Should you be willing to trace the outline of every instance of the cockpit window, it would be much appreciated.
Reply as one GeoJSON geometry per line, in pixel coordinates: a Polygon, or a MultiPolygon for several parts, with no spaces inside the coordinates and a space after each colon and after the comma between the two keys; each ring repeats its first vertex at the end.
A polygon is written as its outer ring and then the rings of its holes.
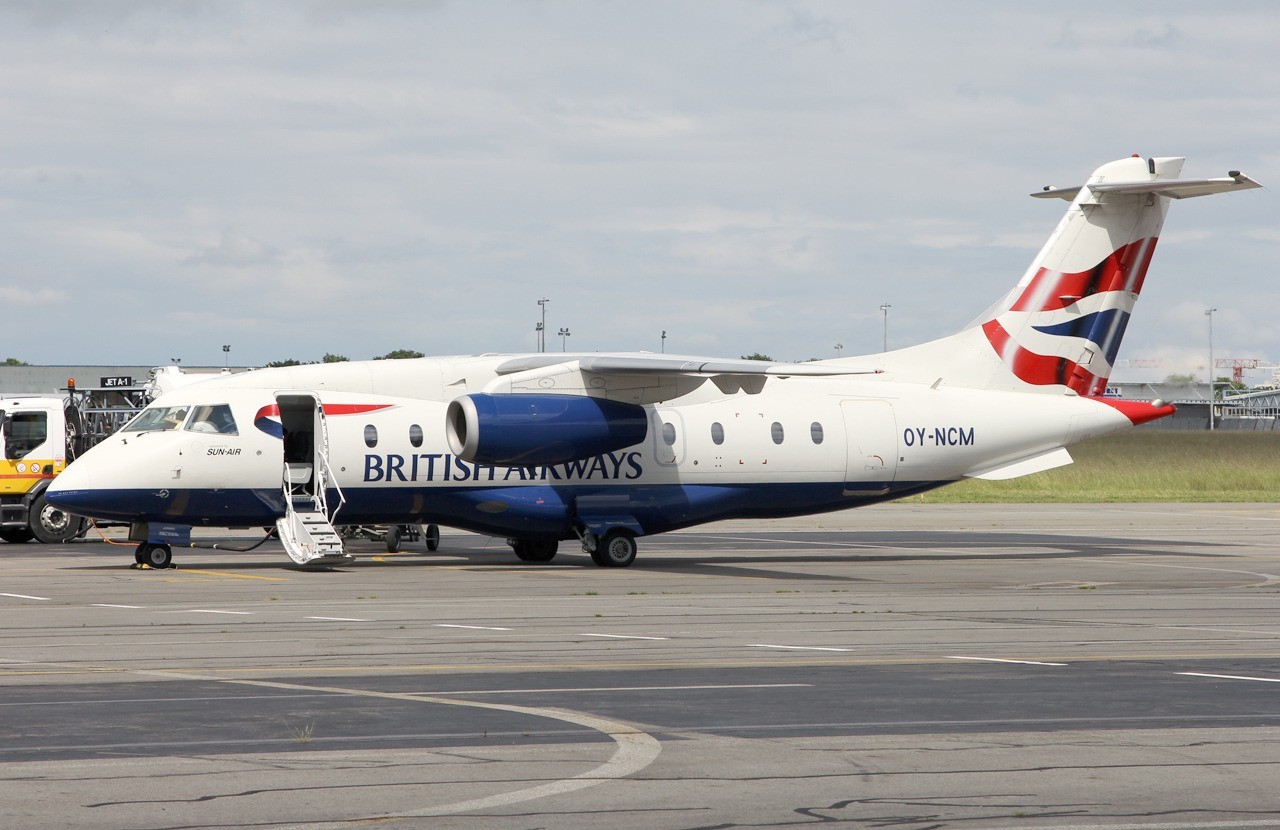
{"type": "Polygon", "coordinates": [[[237,427],[229,406],[225,404],[217,405],[203,405],[194,407],[191,417],[186,429],[195,432],[234,435],[238,434],[237,427]]]}
{"type": "Polygon", "coordinates": [[[190,410],[189,406],[175,406],[171,407],[153,406],[144,410],[122,430],[126,432],[164,431],[180,428],[185,420],[190,410]]]}

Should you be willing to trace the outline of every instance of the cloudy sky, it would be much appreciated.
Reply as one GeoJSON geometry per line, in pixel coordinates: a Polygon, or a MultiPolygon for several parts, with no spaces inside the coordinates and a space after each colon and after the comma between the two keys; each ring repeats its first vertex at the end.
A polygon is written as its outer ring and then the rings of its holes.
{"type": "MultiPolygon", "coordinates": [[[[362,359],[402,347],[438,354],[533,350],[539,298],[545,298],[550,350],[568,327],[570,351],[659,350],[682,353],[733,356],[759,351],[787,361],[879,351],[886,302],[890,348],[958,330],[1016,282],[1066,204],[1026,198],[1043,184],[1077,185],[1100,163],[1132,154],[1187,156],[1186,177],[1219,176],[1235,168],[1280,189],[1280,6],[1270,2],[1029,3],[963,2],[441,2],[322,0],[308,2],[0,1],[0,356],[42,363],[222,365],[224,343],[239,366],[333,352],[362,359]]],[[[1263,190],[1174,204],[1121,357],[1166,358],[1172,368],[1203,367],[1209,341],[1204,308],[1215,306],[1215,353],[1280,361],[1280,197],[1263,190]]]]}

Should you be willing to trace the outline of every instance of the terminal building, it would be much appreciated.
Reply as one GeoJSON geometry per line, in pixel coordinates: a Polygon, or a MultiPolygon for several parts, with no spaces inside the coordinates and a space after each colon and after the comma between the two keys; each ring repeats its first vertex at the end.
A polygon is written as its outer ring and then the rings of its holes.
{"type": "MultiPolygon", "coordinates": [[[[0,396],[23,395],[55,395],[73,385],[78,388],[132,388],[145,386],[158,367],[152,366],[63,365],[51,366],[24,365],[0,365],[0,396]]],[[[219,367],[193,367],[181,366],[182,375],[216,375],[225,371],[236,372],[245,370],[219,367]]]]}

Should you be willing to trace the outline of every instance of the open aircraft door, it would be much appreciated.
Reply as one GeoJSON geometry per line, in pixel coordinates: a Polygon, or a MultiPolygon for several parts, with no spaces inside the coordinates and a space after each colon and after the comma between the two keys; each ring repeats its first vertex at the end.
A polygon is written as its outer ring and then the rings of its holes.
{"type": "Polygon", "coordinates": [[[327,503],[328,491],[332,488],[342,498],[330,471],[328,461],[328,432],[322,404],[314,393],[277,393],[276,400],[282,427],[282,481],[285,515],[277,521],[278,534],[286,552],[297,564],[312,567],[324,567],[352,562],[332,522],[342,501],[331,511],[327,503]]]}
{"type": "Polygon", "coordinates": [[[885,401],[869,400],[845,400],[840,403],[847,439],[845,489],[845,495],[871,495],[887,492],[895,477],[898,460],[898,432],[892,405],[885,401]]]}

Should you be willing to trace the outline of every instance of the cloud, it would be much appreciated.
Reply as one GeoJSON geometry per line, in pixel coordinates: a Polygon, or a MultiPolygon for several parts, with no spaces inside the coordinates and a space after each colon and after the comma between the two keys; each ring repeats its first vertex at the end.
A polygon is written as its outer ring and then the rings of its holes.
{"type": "MultiPolygon", "coordinates": [[[[235,354],[248,361],[339,352],[358,358],[406,346],[436,353],[528,349],[538,297],[551,297],[556,326],[570,326],[577,344],[600,349],[655,348],[660,330],[704,353],[827,354],[837,341],[851,354],[879,349],[876,307],[892,302],[891,341],[915,343],[960,326],[1014,284],[1066,205],[1025,198],[1045,183],[1076,185],[1098,164],[1130,153],[1189,154],[1188,177],[1242,169],[1264,182],[1280,182],[1280,86],[1270,42],[1280,11],[1264,4],[1078,10],[990,3],[846,4],[816,0],[795,4],[592,4],[360,2],[0,2],[0,103],[7,121],[0,184],[0,254],[14,273],[52,275],[41,287],[75,295],[63,336],[27,359],[76,362],[90,351],[106,360],[149,362],[147,338],[96,336],[101,318],[124,318],[144,302],[162,320],[188,314],[166,337],[188,360],[220,363],[226,329],[235,326],[235,354]]],[[[1125,346],[1158,348],[1194,338],[1167,313],[1189,297],[1241,313],[1240,331],[1265,332],[1279,213],[1269,192],[1177,203],[1125,346]]]]}
{"type": "Polygon", "coordinates": [[[234,229],[226,229],[217,245],[207,247],[185,259],[183,264],[237,267],[270,264],[280,260],[279,251],[274,247],[234,229]]]}
{"type": "Polygon", "coordinates": [[[65,291],[46,287],[30,288],[18,286],[0,286],[0,302],[7,306],[34,307],[49,307],[63,304],[69,300],[69,296],[65,291]]]}

